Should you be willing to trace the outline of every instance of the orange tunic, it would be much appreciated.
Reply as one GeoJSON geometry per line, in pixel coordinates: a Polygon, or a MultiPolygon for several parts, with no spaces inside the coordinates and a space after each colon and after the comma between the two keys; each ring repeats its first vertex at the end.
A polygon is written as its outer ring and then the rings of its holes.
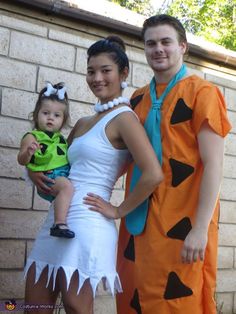
{"type": "MultiPolygon", "coordinates": [[[[225,102],[218,88],[209,82],[193,75],[180,81],[167,96],[163,103],[161,129],[162,139],[164,180],[154,192],[150,200],[148,216],[144,232],[137,236],[130,235],[125,226],[125,220],[121,222],[118,251],[118,272],[120,276],[124,292],[117,296],[117,306],[118,314],[183,314],[187,313],[202,314],[216,314],[216,307],[214,297],[216,283],[219,200],[217,203],[209,229],[207,246],[204,261],[188,264],[181,264],[181,251],[185,237],[191,229],[194,222],[203,168],[198,149],[197,135],[203,122],[207,120],[211,128],[218,134],[223,137],[229,132],[231,126],[227,118],[225,102]]],[[[135,111],[143,125],[151,105],[148,85],[135,92],[132,98],[132,103],[135,107],[135,111]]],[[[127,173],[127,194],[129,189],[130,175],[132,171],[132,166],[127,173]]],[[[157,90],[157,95],[163,92],[165,85],[158,85],[157,90]]]]}

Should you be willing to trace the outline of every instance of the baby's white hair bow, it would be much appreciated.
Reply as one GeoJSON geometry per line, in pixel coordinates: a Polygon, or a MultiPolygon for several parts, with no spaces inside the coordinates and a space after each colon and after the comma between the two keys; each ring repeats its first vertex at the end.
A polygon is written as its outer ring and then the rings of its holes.
{"type": "Polygon", "coordinates": [[[64,86],[63,88],[59,89],[58,88],[57,94],[59,99],[62,100],[65,98],[66,87],[64,86]]]}
{"type": "Polygon", "coordinates": [[[48,82],[46,86],[47,88],[47,89],[44,93],[45,96],[49,97],[49,96],[54,94],[57,95],[60,100],[63,100],[65,97],[66,88],[65,86],[59,89],[54,88],[50,82],[48,82]]]}

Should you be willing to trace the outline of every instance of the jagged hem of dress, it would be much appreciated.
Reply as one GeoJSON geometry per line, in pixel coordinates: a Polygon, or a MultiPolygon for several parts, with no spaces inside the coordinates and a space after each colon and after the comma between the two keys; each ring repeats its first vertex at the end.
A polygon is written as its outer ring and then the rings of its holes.
{"type": "Polygon", "coordinates": [[[35,263],[35,284],[37,283],[43,270],[48,266],[48,273],[46,287],[48,287],[50,281],[51,275],[53,280],[53,290],[55,290],[55,285],[57,273],[60,268],[62,268],[66,277],[67,289],[68,291],[72,275],[77,271],[79,275],[79,282],[77,292],[78,295],[86,279],[89,279],[92,289],[93,293],[93,297],[95,298],[98,285],[103,278],[106,278],[105,285],[105,290],[109,291],[113,296],[117,293],[123,292],[118,274],[116,272],[110,273],[104,273],[94,276],[88,275],[84,273],[80,269],[72,267],[60,265],[57,266],[49,264],[45,262],[33,260],[28,259],[25,267],[24,274],[24,280],[26,277],[29,269],[32,264],[35,263]]]}

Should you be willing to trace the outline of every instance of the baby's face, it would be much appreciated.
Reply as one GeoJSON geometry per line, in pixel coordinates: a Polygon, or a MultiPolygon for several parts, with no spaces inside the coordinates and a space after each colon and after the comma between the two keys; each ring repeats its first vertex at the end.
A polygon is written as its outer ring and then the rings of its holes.
{"type": "Polygon", "coordinates": [[[48,100],[44,100],[38,113],[38,128],[43,131],[55,132],[60,130],[63,124],[64,118],[65,106],[66,105],[62,103],[55,100],[54,100],[46,99],[48,100]]]}

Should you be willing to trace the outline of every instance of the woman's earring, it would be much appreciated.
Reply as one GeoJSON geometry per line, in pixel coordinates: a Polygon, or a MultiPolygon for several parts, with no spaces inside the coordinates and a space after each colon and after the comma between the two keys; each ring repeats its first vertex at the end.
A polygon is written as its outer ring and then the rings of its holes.
{"type": "Polygon", "coordinates": [[[126,81],[122,81],[121,84],[121,88],[123,89],[127,88],[128,85],[126,81]]]}

